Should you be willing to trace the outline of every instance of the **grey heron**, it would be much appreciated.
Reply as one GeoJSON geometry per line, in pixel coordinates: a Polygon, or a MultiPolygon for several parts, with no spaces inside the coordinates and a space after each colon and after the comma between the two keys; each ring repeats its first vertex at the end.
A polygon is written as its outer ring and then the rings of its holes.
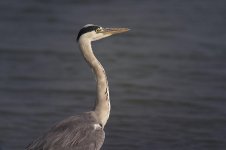
{"type": "Polygon", "coordinates": [[[128,28],[105,28],[92,24],[88,24],[83,27],[79,32],[77,38],[80,48],[85,60],[89,65],[93,71],[96,77],[97,87],[96,86],[97,93],[96,97],[95,106],[93,110],[82,114],[69,117],[53,126],[53,127],[43,135],[32,142],[26,149],[29,150],[99,150],[103,144],[105,136],[104,128],[106,124],[110,114],[110,103],[108,81],[105,72],[104,68],[95,56],[92,49],[91,42],[116,34],[125,32],[129,30],[128,28]]]}

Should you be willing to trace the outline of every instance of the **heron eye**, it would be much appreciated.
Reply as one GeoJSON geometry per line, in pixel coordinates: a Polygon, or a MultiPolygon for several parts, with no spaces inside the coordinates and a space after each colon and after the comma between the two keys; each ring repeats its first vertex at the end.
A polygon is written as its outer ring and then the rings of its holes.
{"type": "Polygon", "coordinates": [[[97,33],[101,31],[101,30],[102,29],[98,28],[94,31],[97,33]]]}

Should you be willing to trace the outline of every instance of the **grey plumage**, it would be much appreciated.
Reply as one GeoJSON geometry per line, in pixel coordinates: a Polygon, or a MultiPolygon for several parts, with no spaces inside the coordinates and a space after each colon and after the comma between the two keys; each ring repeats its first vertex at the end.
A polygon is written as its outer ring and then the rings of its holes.
{"type": "Polygon", "coordinates": [[[91,42],[107,37],[111,35],[128,31],[128,28],[103,28],[99,26],[89,24],[83,27],[80,31],[77,38],[81,51],[86,61],[94,72],[96,76],[97,86],[97,96],[95,104],[94,110],[77,116],[73,116],[66,119],[62,121],[54,126],[47,132],[42,136],[32,142],[26,149],[29,150],[99,150],[104,142],[105,134],[103,129],[109,117],[110,113],[110,103],[109,90],[107,78],[105,71],[103,67],[97,59],[92,51],[91,42]]]}
{"type": "Polygon", "coordinates": [[[100,128],[96,127],[95,126],[95,125],[99,125],[95,112],[91,111],[91,112],[80,114],[82,115],[76,116],[72,116],[62,121],[54,126],[44,135],[31,143],[27,148],[27,150],[80,150],[99,150],[104,142],[105,134],[102,127],[100,125],[100,128]]]}

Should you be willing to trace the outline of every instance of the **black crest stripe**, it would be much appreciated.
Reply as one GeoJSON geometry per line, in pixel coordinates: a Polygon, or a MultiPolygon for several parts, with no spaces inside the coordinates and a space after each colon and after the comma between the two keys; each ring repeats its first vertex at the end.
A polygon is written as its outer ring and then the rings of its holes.
{"type": "Polygon", "coordinates": [[[81,35],[82,35],[88,32],[94,31],[99,28],[101,27],[98,26],[90,26],[82,28],[79,32],[76,40],[78,41],[81,35]]]}

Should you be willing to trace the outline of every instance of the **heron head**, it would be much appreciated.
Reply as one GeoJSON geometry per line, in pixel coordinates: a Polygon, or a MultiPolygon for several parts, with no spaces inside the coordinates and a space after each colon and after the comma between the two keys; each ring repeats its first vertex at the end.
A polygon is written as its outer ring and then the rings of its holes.
{"type": "Polygon", "coordinates": [[[126,28],[104,28],[100,26],[91,24],[88,24],[84,26],[79,32],[77,37],[77,41],[79,41],[79,39],[84,38],[85,38],[91,41],[95,41],[112,35],[115,34],[126,32],[130,29],[126,28]]]}

